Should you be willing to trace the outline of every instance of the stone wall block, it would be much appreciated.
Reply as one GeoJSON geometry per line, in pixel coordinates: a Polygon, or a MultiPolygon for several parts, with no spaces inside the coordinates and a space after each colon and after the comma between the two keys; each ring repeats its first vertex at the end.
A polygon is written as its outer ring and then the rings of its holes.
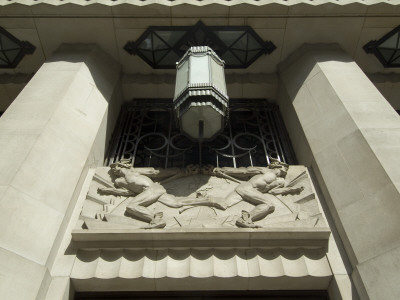
{"type": "Polygon", "coordinates": [[[363,200],[364,196],[361,190],[347,183],[354,181],[349,167],[343,159],[336,145],[331,145],[322,150],[324,151],[317,152],[316,159],[316,163],[318,164],[321,175],[327,187],[327,192],[329,192],[330,196],[336,199],[335,204],[336,209],[341,209],[357,201],[363,200]],[[337,174],[341,174],[341,176],[337,176],[337,174]]]}
{"type": "Polygon", "coordinates": [[[382,128],[368,128],[362,130],[363,136],[370,141],[370,145],[372,150],[381,154],[378,158],[379,161],[386,173],[391,178],[393,183],[397,188],[400,192],[400,168],[392,167],[395,165],[399,166],[398,159],[399,161],[400,145],[400,132],[399,128],[387,128],[383,130],[382,128]]]}
{"type": "Polygon", "coordinates": [[[358,265],[353,277],[353,279],[362,281],[365,287],[367,293],[370,299],[400,299],[400,288],[393,288],[399,286],[398,278],[398,274],[400,266],[400,246],[385,253],[358,265]]]}
{"type": "MultiPolygon", "coordinates": [[[[86,176],[95,141],[98,136],[106,136],[106,132],[99,134],[99,130],[106,131],[108,106],[118,85],[120,74],[120,66],[94,45],[64,45],[42,66],[0,120],[0,156],[9,158],[0,162],[0,203],[1,211],[0,226],[5,229],[0,232],[0,247],[44,267],[57,250],[75,203],[80,186],[86,176]]],[[[31,291],[28,297],[9,297],[6,299],[32,299],[46,295],[48,286],[51,285],[51,277],[47,279],[38,275],[42,288],[36,292],[31,291]]],[[[95,146],[101,156],[106,146],[106,140],[95,146]]]]}
{"type": "Polygon", "coordinates": [[[326,76],[322,70],[310,78],[307,78],[304,85],[308,88],[317,108],[319,109],[320,115],[330,111],[333,108],[340,104],[340,99],[334,90],[328,82],[326,76]]]}
{"type": "Polygon", "coordinates": [[[1,299],[35,299],[36,294],[39,292],[43,277],[45,276],[46,271],[46,267],[45,267],[4,249],[0,248],[0,283],[1,299]]]}
{"type": "Polygon", "coordinates": [[[18,135],[4,133],[6,134],[0,134],[0,154],[2,158],[8,158],[0,160],[0,186],[8,186],[13,179],[17,172],[19,167],[20,162],[24,161],[36,141],[36,135],[24,134],[22,133],[18,135]]]}
{"type": "MultiPolygon", "coordinates": [[[[331,114],[319,114],[312,122],[308,123],[302,127],[314,152],[319,152],[328,147],[332,147],[340,140],[353,133],[357,128],[351,118],[347,111],[341,105],[337,105],[331,108],[331,114]],[[332,128],[332,124],[336,124],[334,128],[332,128]]],[[[300,114],[299,116],[300,120],[301,118],[300,114]]]]}
{"type": "Polygon", "coordinates": [[[361,263],[371,258],[381,255],[384,250],[400,246],[399,238],[399,224],[398,215],[400,211],[398,204],[393,201],[396,195],[396,189],[389,185],[380,189],[380,191],[361,201],[356,202],[343,209],[337,210],[346,233],[350,238],[350,242],[356,258],[357,263],[361,263]]]}
{"type": "Polygon", "coordinates": [[[371,128],[376,129],[376,128],[389,129],[395,128],[396,129],[400,129],[398,119],[399,115],[395,112],[387,101],[383,100],[384,102],[382,103],[378,101],[363,101],[361,106],[359,102],[345,102],[344,105],[351,115],[353,120],[357,125],[361,129],[367,129],[371,128]],[[374,122],[371,121],[373,115],[374,122]]]}
{"type": "Polygon", "coordinates": [[[40,264],[44,264],[51,249],[54,239],[58,233],[58,229],[64,216],[56,210],[12,187],[9,187],[4,194],[0,202],[1,211],[0,226],[6,229],[0,232],[0,247],[16,253],[40,264]]]}
{"type": "MultiPolygon", "coordinates": [[[[17,97],[18,101],[14,101],[13,103],[36,103],[45,102],[47,103],[59,100],[63,98],[69,89],[72,82],[77,74],[77,70],[61,69],[54,70],[47,68],[47,63],[45,63],[33,77],[17,97]]],[[[12,103],[9,109],[13,107],[12,103]]],[[[7,110],[6,114],[11,112],[7,110]]],[[[67,62],[63,62],[64,65],[67,62]]]]}
{"type": "MultiPolygon", "coordinates": [[[[324,70],[325,75],[333,88],[342,102],[350,102],[354,101],[359,103],[363,103],[367,101],[378,101],[385,100],[384,98],[368,78],[364,72],[354,63],[350,63],[347,67],[353,66],[353,68],[344,70],[324,70]]],[[[341,66],[346,66],[346,64],[339,62],[338,69],[341,66]]]]}
{"type": "Polygon", "coordinates": [[[33,135],[31,136],[39,135],[48,122],[52,112],[56,109],[57,104],[52,101],[30,102],[18,102],[14,101],[4,114],[0,120],[0,124],[3,134],[15,135],[26,134],[33,135]]]}
{"type": "Polygon", "coordinates": [[[298,99],[308,98],[309,100],[308,102],[302,101],[294,101],[293,103],[294,108],[295,106],[296,111],[301,117],[301,123],[302,127],[312,124],[317,120],[321,119],[321,113],[314,98],[313,98],[311,93],[307,86],[303,86],[298,90],[297,95],[298,95],[298,99]]]}
{"type": "Polygon", "coordinates": [[[330,299],[345,300],[358,300],[359,298],[352,283],[350,279],[347,275],[334,275],[334,276],[329,286],[328,290],[328,294],[330,299]]]}
{"type": "Polygon", "coordinates": [[[280,110],[291,141],[293,147],[296,154],[297,159],[302,162],[305,166],[310,166],[313,159],[311,151],[298,117],[294,108],[291,100],[282,82],[280,82],[278,89],[278,94],[280,102],[280,110]]]}
{"type": "Polygon", "coordinates": [[[72,295],[70,295],[70,278],[68,277],[54,277],[52,281],[48,290],[45,297],[45,300],[52,300],[56,299],[63,300],[67,300],[71,299],[72,295]]]}
{"type": "Polygon", "coordinates": [[[287,92],[291,98],[294,98],[298,91],[303,85],[305,81],[312,78],[321,71],[321,70],[314,57],[300,57],[296,60],[288,62],[288,65],[284,64],[281,68],[285,68],[285,72],[280,73],[280,77],[285,84],[287,92]],[[290,82],[290,85],[286,84],[290,82]]]}
{"type": "MultiPolygon", "coordinates": [[[[382,294],[378,298],[375,291],[366,291],[363,285],[370,287],[368,276],[376,276],[372,267],[361,267],[373,261],[385,260],[386,253],[400,248],[400,191],[399,187],[400,175],[398,168],[400,164],[400,119],[384,98],[357,65],[345,52],[334,47],[332,50],[307,46],[299,50],[281,66],[281,79],[290,101],[283,96],[280,106],[291,105],[295,111],[301,125],[308,145],[315,163],[316,173],[331,212],[353,267],[358,269],[354,277],[360,295],[375,299],[382,299],[382,294]],[[311,61],[315,63],[314,67],[310,66],[311,61]]],[[[385,293],[392,299],[398,298],[397,284],[390,284],[391,290],[385,293]]],[[[376,291],[384,289],[386,285],[383,280],[378,280],[376,291]]],[[[287,126],[291,137],[291,127],[287,126]]],[[[382,267],[374,265],[377,269],[382,267]]]]}

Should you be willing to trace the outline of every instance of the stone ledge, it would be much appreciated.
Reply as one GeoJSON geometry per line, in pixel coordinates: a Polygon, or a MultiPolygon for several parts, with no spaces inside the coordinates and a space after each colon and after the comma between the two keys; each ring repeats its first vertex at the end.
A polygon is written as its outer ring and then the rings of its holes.
{"type": "Polygon", "coordinates": [[[259,247],[263,248],[280,247],[327,247],[330,231],[328,228],[269,228],[267,229],[192,229],[188,230],[180,229],[165,229],[139,230],[135,229],[115,230],[111,229],[93,230],[74,230],[72,233],[72,240],[75,247],[80,248],[159,248],[168,247],[172,248],[187,247],[193,247],[204,248],[211,247],[215,248],[234,247],[259,247]]]}

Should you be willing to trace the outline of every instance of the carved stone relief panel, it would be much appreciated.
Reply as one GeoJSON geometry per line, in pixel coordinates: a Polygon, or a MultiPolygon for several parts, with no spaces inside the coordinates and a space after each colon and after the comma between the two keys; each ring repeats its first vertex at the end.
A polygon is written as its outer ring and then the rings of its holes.
{"type": "Polygon", "coordinates": [[[267,167],[229,168],[215,168],[211,166],[189,166],[184,169],[173,168],[167,169],[141,168],[133,168],[129,161],[123,160],[108,167],[97,168],[81,212],[80,222],[77,226],[82,229],[161,229],[184,228],[188,229],[211,228],[245,228],[288,228],[304,228],[327,227],[319,206],[307,169],[303,166],[290,166],[275,160],[267,167]]]}

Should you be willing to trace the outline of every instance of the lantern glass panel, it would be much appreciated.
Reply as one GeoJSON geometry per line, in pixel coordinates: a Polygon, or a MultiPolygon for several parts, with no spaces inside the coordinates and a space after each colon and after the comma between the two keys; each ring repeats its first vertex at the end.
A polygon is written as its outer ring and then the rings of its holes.
{"type": "Polygon", "coordinates": [[[232,44],[232,48],[236,49],[240,49],[245,51],[247,48],[247,34],[244,34],[233,46],[232,44]]]}
{"type": "Polygon", "coordinates": [[[396,63],[400,63],[400,52],[399,50],[396,54],[395,59],[393,59],[393,62],[396,63]]]}
{"type": "Polygon", "coordinates": [[[148,59],[148,60],[152,61],[153,59],[153,53],[149,51],[142,51],[142,55],[148,59]]]}
{"type": "Polygon", "coordinates": [[[155,62],[159,62],[161,60],[167,55],[170,50],[166,49],[168,50],[162,50],[154,51],[154,54],[155,62]]]}
{"type": "Polygon", "coordinates": [[[13,41],[7,37],[6,36],[2,36],[1,39],[1,50],[5,50],[19,48],[18,44],[13,41]]]}
{"type": "Polygon", "coordinates": [[[208,55],[204,55],[206,56],[197,56],[195,57],[191,56],[189,60],[190,62],[190,83],[209,83],[210,81],[209,59],[210,59],[208,55]]]}
{"type": "Polygon", "coordinates": [[[188,71],[189,61],[187,60],[181,65],[177,73],[176,84],[175,93],[175,97],[179,94],[187,87],[188,81],[188,71]]]}
{"type": "Polygon", "coordinates": [[[153,34],[153,50],[165,49],[169,49],[168,45],[167,45],[155,34],[153,34]]]}
{"type": "Polygon", "coordinates": [[[236,54],[236,58],[237,56],[241,62],[244,63],[246,60],[246,53],[245,51],[232,49],[231,51],[232,51],[235,56],[236,54]]]}
{"type": "Polygon", "coordinates": [[[226,88],[225,80],[224,69],[213,59],[211,59],[211,68],[212,82],[214,86],[215,86],[221,91],[225,94],[227,93],[226,88]]]}
{"type": "Polygon", "coordinates": [[[379,48],[385,48],[396,49],[398,46],[398,41],[399,35],[397,34],[391,37],[380,45],[379,48]]]}
{"type": "Polygon", "coordinates": [[[214,31],[214,32],[219,38],[225,42],[228,47],[230,46],[240,38],[243,34],[243,30],[239,30],[241,31],[214,31]]]}
{"type": "Polygon", "coordinates": [[[160,31],[155,31],[156,35],[157,35],[167,43],[168,43],[170,47],[171,47],[176,44],[179,40],[186,32],[187,31],[164,31],[158,30],[160,31]]]}
{"type": "Polygon", "coordinates": [[[389,61],[392,56],[394,53],[394,51],[393,50],[383,49],[378,49],[378,50],[386,61],[389,61]]]}
{"type": "Polygon", "coordinates": [[[148,50],[152,50],[152,37],[150,36],[148,37],[144,40],[143,41],[138,47],[138,49],[148,50]]]}
{"type": "Polygon", "coordinates": [[[8,63],[8,61],[5,55],[3,54],[5,53],[0,52],[0,60],[4,62],[4,63],[8,63]]]}
{"type": "Polygon", "coordinates": [[[15,59],[18,55],[20,51],[19,49],[15,49],[17,50],[13,50],[5,51],[6,56],[8,57],[9,61],[14,61],[15,59]]]}
{"type": "Polygon", "coordinates": [[[162,60],[163,61],[159,62],[165,65],[175,64],[180,58],[175,52],[171,50],[162,60]]]}
{"type": "Polygon", "coordinates": [[[242,64],[237,57],[232,54],[230,50],[229,50],[225,52],[221,57],[227,64],[236,65],[242,64]]]}

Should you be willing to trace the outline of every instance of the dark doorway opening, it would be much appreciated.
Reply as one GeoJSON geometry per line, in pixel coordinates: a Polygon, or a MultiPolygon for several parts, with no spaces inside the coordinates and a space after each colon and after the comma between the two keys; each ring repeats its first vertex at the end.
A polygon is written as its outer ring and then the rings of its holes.
{"type": "Polygon", "coordinates": [[[107,300],[111,299],[116,300],[169,300],[176,299],[199,300],[216,300],[225,299],[244,300],[248,299],[255,300],[296,300],[300,299],[305,300],[329,300],[329,298],[326,291],[167,291],[162,291],[158,292],[86,292],[76,293],[75,300],[107,300]]]}

